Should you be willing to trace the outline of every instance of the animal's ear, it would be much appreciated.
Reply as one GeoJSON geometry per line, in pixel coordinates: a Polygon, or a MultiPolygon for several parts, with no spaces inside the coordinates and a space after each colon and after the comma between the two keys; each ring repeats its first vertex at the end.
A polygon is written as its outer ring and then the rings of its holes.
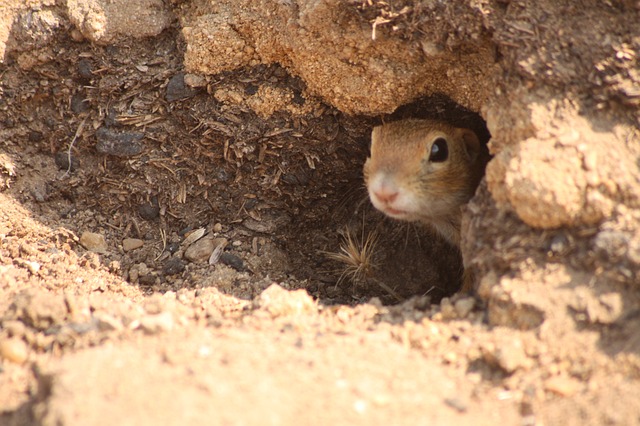
{"type": "Polygon", "coordinates": [[[371,138],[369,146],[369,154],[371,154],[377,141],[381,138],[382,127],[380,126],[376,126],[372,131],[371,138]]]}
{"type": "Polygon", "coordinates": [[[382,130],[381,126],[378,126],[373,128],[371,136],[371,143],[373,144],[375,140],[377,140],[380,136],[380,134],[382,130]]]}
{"type": "Polygon", "coordinates": [[[458,129],[459,135],[463,142],[463,146],[468,157],[472,163],[478,158],[481,149],[480,142],[476,134],[472,131],[468,129],[458,129]]]}

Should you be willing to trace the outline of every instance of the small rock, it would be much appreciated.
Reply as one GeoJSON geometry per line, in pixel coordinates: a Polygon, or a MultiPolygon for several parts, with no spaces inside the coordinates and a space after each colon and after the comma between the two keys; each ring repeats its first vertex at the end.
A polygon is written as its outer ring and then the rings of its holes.
{"type": "Polygon", "coordinates": [[[462,413],[466,412],[468,409],[468,403],[464,401],[458,397],[453,397],[451,398],[445,398],[444,400],[445,404],[459,412],[462,413]]]}
{"type": "Polygon", "coordinates": [[[69,153],[66,151],[62,151],[57,153],[56,152],[54,159],[55,163],[59,169],[64,171],[68,170],[72,172],[77,171],[80,166],[80,162],[72,153],[71,158],[71,164],[69,161],[69,153]]]}
{"type": "Polygon", "coordinates": [[[29,353],[28,348],[26,344],[22,339],[16,338],[11,338],[0,341],[0,357],[6,359],[11,362],[18,364],[22,364],[27,360],[29,353]]]}
{"type": "Polygon", "coordinates": [[[572,396],[579,390],[580,386],[580,382],[575,379],[567,377],[555,376],[557,377],[552,377],[546,380],[544,384],[546,390],[557,394],[561,396],[568,397],[572,396]]]}
{"type": "Polygon", "coordinates": [[[460,299],[455,302],[454,307],[456,311],[459,318],[466,318],[470,312],[471,312],[475,305],[475,300],[469,296],[468,298],[464,298],[460,299]]]}
{"type": "Polygon", "coordinates": [[[79,241],[82,246],[89,251],[102,254],[106,253],[108,248],[105,238],[103,235],[96,233],[86,231],[82,233],[79,241]]]}
{"type": "Polygon", "coordinates": [[[185,263],[181,259],[173,257],[166,262],[163,267],[163,273],[166,275],[175,275],[180,273],[185,270],[185,263]]]}
{"type": "Polygon", "coordinates": [[[96,132],[97,143],[96,148],[98,152],[105,154],[123,157],[128,157],[140,154],[144,148],[144,144],[140,142],[144,135],[144,134],[136,132],[117,132],[102,126],[96,132]]]}
{"type": "Polygon", "coordinates": [[[156,334],[162,332],[167,332],[173,330],[175,323],[172,314],[169,312],[162,312],[162,313],[150,315],[147,315],[141,319],[140,326],[146,333],[151,334],[156,334]]]}
{"type": "Polygon", "coordinates": [[[180,248],[180,244],[176,242],[172,242],[167,245],[167,248],[166,248],[169,253],[172,254],[176,253],[180,248]]]}
{"type": "Polygon", "coordinates": [[[148,275],[141,275],[138,279],[138,283],[142,286],[151,286],[157,283],[157,276],[153,275],[154,274],[150,274],[148,275]]]}
{"type": "Polygon", "coordinates": [[[212,229],[215,232],[221,232],[223,228],[221,223],[215,223],[212,229]]]}
{"type": "Polygon", "coordinates": [[[267,312],[273,317],[292,315],[315,312],[317,308],[315,303],[309,294],[304,290],[287,291],[277,284],[274,283],[261,293],[254,302],[259,308],[267,312]]]}
{"type": "Polygon", "coordinates": [[[202,238],[189,246],[184,253],[184,258],[190,261],[195,263],[202,262],[208,262],[209,258],[215,247],[214,239],[206,237],[207,238],[202,238]]]}
{"type": "Polygon", "coordinates": [[[139,282],[140,277],[150,274],[150,270],[145,263],[141,263],[133,265],[130,269],[128,274],[130,282],[135,284],[139,282]]]}
{"type": "Polygon", "coordinates": [[[179,73],[171,78],[167,86],[166,96],[166,100],[170,102],[191,97],[192,97],[198,92],[185,84],[185,73],[179,73]]]}
{"type": "Polygon", "coordinates": [[[31,194],[37,202],[46,202],[49,198],[49,192],[48,187],[46,183],[42,181],[39,181],[34,183],[30,190],[31,194]]]}
{"type": "Polygon", "coordinates": [[[30,273],[34,275],[38,273],[41,268],[41,264],[35,261],[24,261],[25,265],[30,272],[30,273]]]}
{"type": "Polygon", "coordinates": [[[84,36],[82,34],[77,28],[73,28],[70,32],[71,39],[77,42],[81,42],[85,40],[84,36]]]}
{"type": "Polygon", "coordinates": [[[146,220],[153,220],[159,217],[160,209],[157,198],[154,197],[151,201],[151,203],[144,204],[138,207],[138,211],[141,217],[146,220]]]}
{"type": "Polygon", "coordinates": [[[220,256],[219,260],[224,264],[234,269],[239,272],[243,272],[247,270],[242,259],[234,254],[227,252],[223,252],[220,256]]]}
{"type": "Polygon", "coordinates": [[[88,81],[93,78],[93,66],[91,61],[86,58],[78,60],[77,67],[77,71],[79,76],[83,79],[88,81]]]}
{"type": "Polygon", "coordinates": [[[207,84],[207,79],[202,76],[194,74],[190,74],[189,73],[185,74],[183,79],[185,84],[190,87],[196,88],[205,87],[207,84]]]}
{"type": "Polygon", "coordinates": [[[506,372],[510,374],[519,369],[526,369],[531,365],[531,361],[528,358],[525,352],[521,340],[516,340],[502,339],[497,345],[491,345],[483,348],[484,352],[483,354],[485,359],[490,363],[495,364],[506,372]]]}
{"type": "Polygon", "coordinates": [[[457,314],[455,309],[449,298],[444,298],[441,300],[440,307],[440,313],[443,321],[444,320],[448,320],[457,318],[457,314]]]}
{"type": "Polygon", "coordinates": [[[126,252],[137,249],[143,246],[144,245],[144,241],[140,239],[130,238],[125,238],[122,243],[123,250],[126,252]]]}

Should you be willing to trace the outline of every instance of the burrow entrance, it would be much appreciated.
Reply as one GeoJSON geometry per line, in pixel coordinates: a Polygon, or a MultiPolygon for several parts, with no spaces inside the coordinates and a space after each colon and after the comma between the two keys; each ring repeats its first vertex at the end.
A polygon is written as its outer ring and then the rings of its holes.
{"type": "MultiPolygon", "coordinates": [[[[181,70],[181,57],[174,41],[177,37],[171,33],[134,46],[89,46],[60,41],[60,56],[39,68],[26,72],[9,60],[2,76],[4,91],[0,120],[9,130],[5,153],[20,171],[6,190],[47,225],[67,228],[79,236],[88,231],[105,236],[109,249],[99,256],[101,265],[150,292],[214,286],[240,297],[254,297],[275,280],[290,288],[305,288],[323,303],[355,303],[376,296],[388,304],[417,294],[435,301],[456,291],[461,273],[460,255],[433,235],[413,225],[390,221],[370,207],[362,179],[362,166],[367,155],[371,128],[381,121],[411,117],[440,118],[474,130],[487,142],[488,134],[481,118],[443,97],[433,97],[401,108],[389,117],[350,117],[305,97],[304,84],[277,66],[262,66],[212,77],[200,86],[192,87],[181,70]],[[201,230],[218,243],[225,239],[224,254],[209,265],[209,255],[186,261],[184,239],[195,230],[201,230]],[[291,103],[303,111],[309,102],[317,103],[299,115],[284,110],[261,116],[247,106],[247,102],[264,110],[271,100],[262,96],[265,87],[294,93],[291,103]],[[350,242],[355,249],[367,243],[364,272],[335,259],[350,242]],[[144,246],[126,251],[122,243],[127,238],[142,240],[144,246]],[[147,64],[143,73],[130,58],[137,58],[147,64]],[[155,52],[166,52],[159,59],[155,52]]],[[[86,253],[80,243],[76,250],[86,253]]]]}

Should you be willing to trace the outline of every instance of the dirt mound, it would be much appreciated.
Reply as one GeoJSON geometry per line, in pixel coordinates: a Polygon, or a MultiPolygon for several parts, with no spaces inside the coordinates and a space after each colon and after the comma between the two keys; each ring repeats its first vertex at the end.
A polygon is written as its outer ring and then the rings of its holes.
{"type": "Polygon", "coordinates": [[[640,297],[640,8],[636,1],[460,1],[456,2],[145,0],[135,2],[92,0],[60,2],[32,0],[3,2],[0,13],[0,423],[9,425],[265,423],[294,424],[305,418],[320,424],[636,424],[640,416],[640,341],[637,337],[640,297]],[[464,214],[462,255],[422,229],[385,220],[369,206],[361,175],[372,125],[408,116],[439,118],[476,130],[493,154],[486,177],[464,214]],[[463,262],[478,278],[474,295],[455,294],[463,262]]]}

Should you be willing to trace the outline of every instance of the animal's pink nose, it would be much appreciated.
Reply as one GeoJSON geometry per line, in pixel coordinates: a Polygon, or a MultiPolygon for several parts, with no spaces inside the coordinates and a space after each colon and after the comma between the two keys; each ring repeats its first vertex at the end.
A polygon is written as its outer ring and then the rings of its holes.
{"type": "Polygon", "coordinates": [[[381,202],[386,203],[391,203],[397,198],[399,193],[397,188],[393,185],[382,183],[373,189],[373,193],[376,198],[381,202]]]}

